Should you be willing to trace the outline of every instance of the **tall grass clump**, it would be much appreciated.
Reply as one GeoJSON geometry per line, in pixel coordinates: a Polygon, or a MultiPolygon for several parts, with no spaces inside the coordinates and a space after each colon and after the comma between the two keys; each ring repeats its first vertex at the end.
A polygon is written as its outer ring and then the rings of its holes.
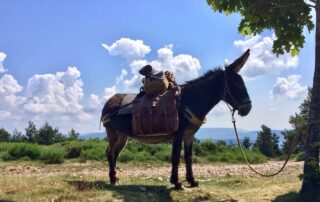
{"type": "Polygon", "coordinates": [[[65,151],[61,149],[45,148],[47,149],[43,149],[41,153],[40,160],[46,164],[60,164],[64,162],[65,152],[65,151]]]}
{"type": "Polygon", "coordinates": [[[17,160],[23,158],[28,158],[32,160],[35,160],[39,158],[41,153],[41,150],[39,146],[34,144],[26,143],[14,143],[13,146],[10,147],[7,152],[3,154],[2,158],[4,159],[2,160],[17,160]]]}

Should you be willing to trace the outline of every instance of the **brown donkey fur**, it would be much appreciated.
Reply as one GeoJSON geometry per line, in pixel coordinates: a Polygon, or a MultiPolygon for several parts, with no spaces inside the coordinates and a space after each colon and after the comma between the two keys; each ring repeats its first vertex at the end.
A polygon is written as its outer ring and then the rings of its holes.
{"type": "Polygon", "coordinates": [[[170,181],[177,189],[181,188],[181,184],[178,179],[178,166],[180,162],[180,157],[182,142],[184,143],[184,157],[186,165],[186,181],[193,187],[198,186],[198,182],[194,178],[192,168],[193,140],[195,134],[201,125],[194,125],[186,117],[182,108],[188,107],[198,119],[203,120],[213,107],[222,100],[231,105],[235,111],[236,109],[239,115],[245,116],[251,111],[251,102],[242,78],[238,73],[245,63],[249,55],[249,49],[245,53],[230,65],[225,68],[225,70],[220,69],[209,71],[205,75],[181,85],[180,104],[181,108],[179,112],[179,127],[177,131],[166,136],[153,136],[149,138],[140,138],[132,136],[131,114],[125,115],[118,115],[115,113],[120,108],[122,100],[127,94],[117,94],[110,98],[105,105],[102,111],[102,117],[112,114],[110,121],[104,123],[109,142],[106,152],[109,164],[109,175],[111,184],[115,184],[118,179],[116,176],[116,162],[120,152],[126,146],[128,137],[134,138],[145,143],[158,143],[168,141],[172,141],[172,154],[171,158],[172,164],[172,169],[170,181]]]}

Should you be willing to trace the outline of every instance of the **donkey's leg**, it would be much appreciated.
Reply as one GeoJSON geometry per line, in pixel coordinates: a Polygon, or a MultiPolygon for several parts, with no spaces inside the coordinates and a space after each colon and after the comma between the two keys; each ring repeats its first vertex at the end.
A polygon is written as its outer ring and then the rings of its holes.
{"type": "Polygon", "coordinates": [[[184,140],[184,157],[186,165],[186,179],[191,186],[192,187],[196,187],[198,186],[198,182],[194,179],[192,167],[192,163],[193,149],[193,141],[194,137],[193,136],[189,138],[184,140]]]}
{"type": "Polygon", "coordinates": [[[118,180],[118,179],[116,176],[116,162],[120,152],[126,146],[127,142],[127,136],[112,132],[108,130],[108,133],[109,145],[106,151],[109,164],[109,176],[110,182],[111,184],[115,184],[118,180]]]}
{"type": "Polygon", "coordinates": [[[171,158],[172,164],[172,168],[170,182],[174,185],[176,189],[181,189],[182,187],[181,183],[179,182],[178,175],[178,168],[180,161],[181,150],[182,142],[182,135],[184,134],[175,134],[173,138],[172,149],[172,154],[171,158]]]}

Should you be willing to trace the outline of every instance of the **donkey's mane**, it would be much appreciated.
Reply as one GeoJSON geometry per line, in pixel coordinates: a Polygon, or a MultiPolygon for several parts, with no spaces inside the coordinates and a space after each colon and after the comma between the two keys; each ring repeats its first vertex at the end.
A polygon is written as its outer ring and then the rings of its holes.
{"type": "Polygon", "coordinates": [[[212,77],[217,75],[221,70],[222,72],[222,68],[220,67],[216,68],[217,69],[207,71],[205,74],[199,77],[192,80],[188,81],[184,84],[182,86],[186,87],[192,85],[201,81],[207,80],[208,79],[212,77]]]}

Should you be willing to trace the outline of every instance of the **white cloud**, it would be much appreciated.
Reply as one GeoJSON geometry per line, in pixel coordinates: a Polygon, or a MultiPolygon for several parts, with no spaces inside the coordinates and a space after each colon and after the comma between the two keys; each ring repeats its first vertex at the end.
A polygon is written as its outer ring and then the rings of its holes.
{"type": "Polygon", "coordinates": [[[101,103],[101,102],[98,95],[94,94],[90,94],[89,101],[89,107],[93,109],[98,107],[101,103]]]}
{"type": "Polygon", "coordinates": [[[132,75],[131,79],[124,80],[123,83],[125,87],[125,90],[129,91],[133,91],[137,92],[138,88],[142,85],[141,80],[142,76],[138,72],[140,68],[147,64],[151,64],[154,68],[160,71],[169,71],[173,72],[176,76],[177,82],[180,83],[193,79],[199,76],[199,70],[202,68],[198,59],[187,54],[180,54],[175,56],[173,52],[173,45],[168,45],[159,49],[157,52],[158,54],[156,59],[151,61],[143,60],[135,60],[130,63],[130,67],[132,75]]]}
{"type": "Polygon", "coordinates": [[[276,83],[275,83],[272,91],[270,91],[270,97],[274,99],[276,99],[282,97],[289,99],[295,100],[300,99],[305,97],[307,93],[307,86],[301,86],[300,82],[299,84],[299,79],[302,77],[299,75],[291,75],[286,78],[284,77],[278,77],[276,83]]]}
{"type": "Polygon", "coordinates": [[[106,101],[115,94],[116,94],[116,87],[115,85],[111,87],[109,87],[104,89],[104,94],[103,99],[106,101]]]}
{"type": "Polygon", "coordinates": [[[220,102],[214,107],[210,113],[210,115],[216,116],[220,117],[225,115],[229,113],[230,113],[230,111],[225,102],[222,101],[220,102]]]}
{"type": "Polygon", "coordinates": [[[159,70],[165,71],[167,70],[173,72],[177,77],[178,84],[195,78],[199,76],[199,71],[201,67],[200,63],[198,59],[187,54],[181,54],[174,56],[173,51],[173,45],[167,45],[157,51],[159,57],[155,60],[150,62],[150,64],[159,70]]]}
{"type": "Polygon", "coordinates": [[[3,52],[0,52],[0,73],[3,73],[7,71],[8,70],[4,68],[3,63],[7,55],[3,52]]]}
{"type": "Polygon", "coordinates": [[[120,39],[113,43],[109,46],[103,43],[102,44],[103,47],[107,50],[108,50],[109,54],[113,56],[121,56],[127,59],[143,58],[141,57],[143,57],[151,51],[150,47],[144,44],[145,43],[141,40],[134,40],[127,38],[120,38],[120,39]]]}
{"type": "MultiPolygon", "coordinates": [[[[10,114],[10,110],[12,110],[24,101],[23,97],[16,95],[19,93],[23,90],[22,86],[18,84],[17,80],[11,75],[6,74],[0,78],[0,111],[3,110],[2,114],[6,114],[6,118],[10,114]]],[[[5,116],[1,116],[2,118],[5,116]]]]}
{"type": "Polygon", "coordinates": [[[128,74],[127,70],[123,69],[122,69],[121,73],[116,79],[116,84],[118,84],[122,81],[123,81],[125,76],[128,74]]]}
{"type": "Polygon", "coordinates": [[[43,74],[41,75],[37,74],[28,79],[28,82],[26,90],[27,100],[24,105],[24,108],[27,112],[36,114],[39,116],[44,116],[51,115],[49,116],[59,117],[59,116],[73,120],[83,121],[91,119],[92,117],[82,109],[85,107],[80,102],[83,96],[83,83],[80,77],[80,71],[75,67],[68,67],[67,71],[63,72],[58,72],[54,74],[43,74]]]}
{"type": "Polygon", "coordinates": [[[12,75],[5,74],[1,79],[0,77],[0,95],[10,95],[15,94],[21,91],[22,91],[23,87],[19,85],[17,81],[16,81],[12,75]]]}
{"type": "Polygon", "coordinates": [[[234,46],[241,48],[243,52],[249,48],[251,49],[250,53],[251,53],[249,58],[247,62],[241,72],[246,78],[256,78],[272,72],[282,71],[285,70],[297,67],[299,60],[297,56],[293,57],[289,53],[285,53],[285,54],[278,57],[272,53],[272,46],[275,39],[275,34],[271,37],[262,37],[259,35],[255,36],[247,36],[244,40],[240,40],[234,41],[234,46]]]}

